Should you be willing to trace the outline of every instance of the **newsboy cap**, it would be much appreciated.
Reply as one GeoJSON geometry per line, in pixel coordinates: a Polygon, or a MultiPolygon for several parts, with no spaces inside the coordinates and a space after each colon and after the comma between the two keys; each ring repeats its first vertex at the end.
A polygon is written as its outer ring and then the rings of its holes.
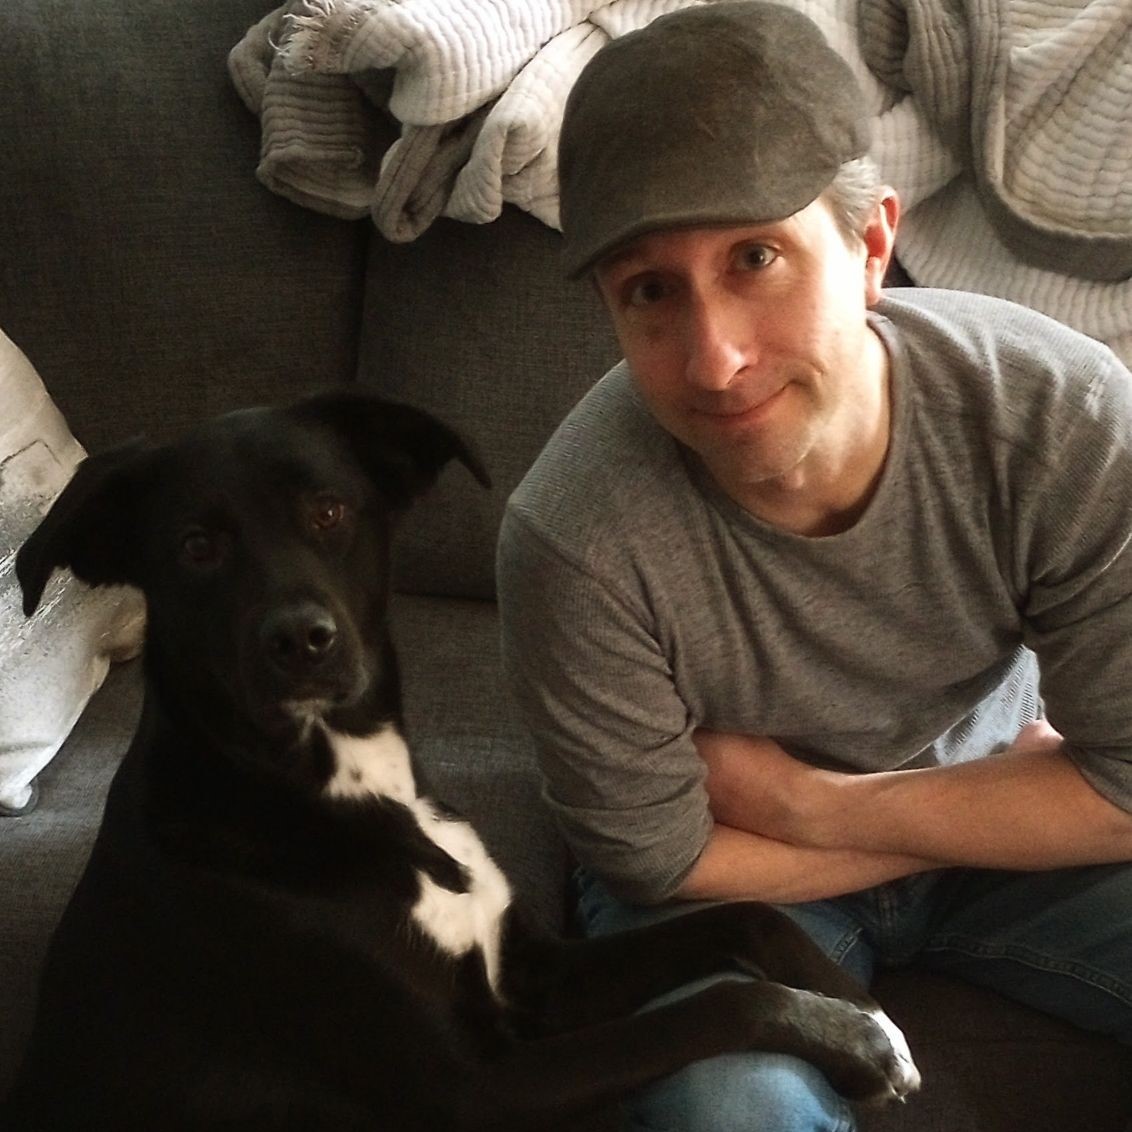
{"type": "Polygon", "coordinates": [[[786,218],[813,201],[829,185],[841,164],[868,153],[869,121],[862,93],[850,68],[809,18],[790,8],[757,0],[733,0],[674,11],[602,47],[582,71],[566,101],[558,157],[564,268],[570,277],[579,276],[612,250],[646,232],[664,228],[772,222],[786,218]]]}

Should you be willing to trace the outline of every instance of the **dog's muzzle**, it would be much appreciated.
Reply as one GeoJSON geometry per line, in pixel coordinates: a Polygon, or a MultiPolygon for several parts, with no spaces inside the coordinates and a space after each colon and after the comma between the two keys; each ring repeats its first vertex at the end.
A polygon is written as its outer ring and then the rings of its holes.
{"type": "Polygon", "coordinates": [[[263,657],[279,678],[301,682],[319,674],[332,663],[339,648],[340,635],[337,622],[329,610],[315,601],[305,601],[294,605],[279,608],[266,615],[260,627],[260,641],[263,657]]]}
{"type": "Polygon", "coordinates": [[[238,696],[249,719],[262,733],[276,736],[281,743],[294,736],[297,724],[301,736],[308,728],[354,706],[365,695],[374,678],[374,665],[356,626],[351,611],[325,594],[309,592],[285,597],[251,610],[243,627],[238,678],[231,690],[238,696]]]}

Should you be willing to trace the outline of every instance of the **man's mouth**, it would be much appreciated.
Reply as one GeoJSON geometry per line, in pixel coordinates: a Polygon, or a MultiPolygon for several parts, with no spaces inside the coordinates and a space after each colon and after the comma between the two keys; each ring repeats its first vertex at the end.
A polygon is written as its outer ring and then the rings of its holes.
{"type": "Polygon", "coordinates": [[[735,426],[754,422],[773,411],[780,401],[783,395],[791,387],[789,382],[760,399],[740,406],[719,403],[697,407],[697,412],[702,416],[723,427],[735,426]]]}

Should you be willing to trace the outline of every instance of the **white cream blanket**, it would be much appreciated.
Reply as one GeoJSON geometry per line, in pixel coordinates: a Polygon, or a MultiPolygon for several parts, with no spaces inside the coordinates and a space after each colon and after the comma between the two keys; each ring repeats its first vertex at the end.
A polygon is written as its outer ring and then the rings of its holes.
{"type": "MultiPolygon", "coordinates": [[[[874,154],[907,209],[897,252],[916,283],[984,291],[1037,307],[1111,344],[1132,361],[1132,228],[1132,69],[1129,0],[1057,4],[1044,0],[786,0],[815,20],[858,75],[874,118],[874,154]]],[[[563,103],[581,68],[604,43],[669,11],[710,0],[290,0],[251,29],[230,55],[229,69],[238,90],[263,125],[259,178],[270,188],[310,208],[351,219],[368,214],[391,241],[412,240],[441,215],[476,223],[491,221],[509,201],[551,226],[558,226],[555,153],[563,103]],[[384,112],[399,123],[400,138],[381,156],[375,140],[375,121],[384,112]]]]}
{"type": "Polygon", "coordinates": [[[381,232],[394,242],[414,239],[440,214],[479,224],[496,218],[507,200],[557,227],[556,145],[564,100],[584,64],[611,37],[644,25],[660,14],[700,0],[410,0],[292,0],[257,24],[229,56],[230,72],[246,104],[262,118],[263,140],[258,175],[269,187],[308,206],[345,218],[371,214],[381,232]],[[385,108],[401,125],[400,138],[385,154],[379,169],[367,145],[376,108],[368,104],[358,84],[379,69],[392,71],[393,83],[385,108]]]}
{"type": "Polygon", "coordinates": [[[901,262],[919,284],[985,292],[1037,308],[1103,341],[1132,366],[1132,2],[1118,0],[860,0],[860,49],[878,76],[919,110],[923,124],[959,159],[960,173],[907,214],[897,246],[901,262]]]}

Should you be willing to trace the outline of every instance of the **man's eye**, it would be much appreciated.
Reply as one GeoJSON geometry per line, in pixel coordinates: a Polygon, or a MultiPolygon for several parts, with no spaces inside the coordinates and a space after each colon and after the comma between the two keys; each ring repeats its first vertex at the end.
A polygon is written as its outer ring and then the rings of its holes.
{"type": "Polygon", "coordinates": [[[757,270],[767,267],[778,258],[778,254],[775,250],[764,245],[755,244],[746,246],[739,250],[737,257],[740,268],[744,270],[757,270]]]}
{"type": "Polygon", "coordinates": [[[646,307],[661,301],[671,293],[671,289],[663,280],[653,277],[646,277],[629,282],[624,291],[627,304],[634,307],[646,307]]]}

